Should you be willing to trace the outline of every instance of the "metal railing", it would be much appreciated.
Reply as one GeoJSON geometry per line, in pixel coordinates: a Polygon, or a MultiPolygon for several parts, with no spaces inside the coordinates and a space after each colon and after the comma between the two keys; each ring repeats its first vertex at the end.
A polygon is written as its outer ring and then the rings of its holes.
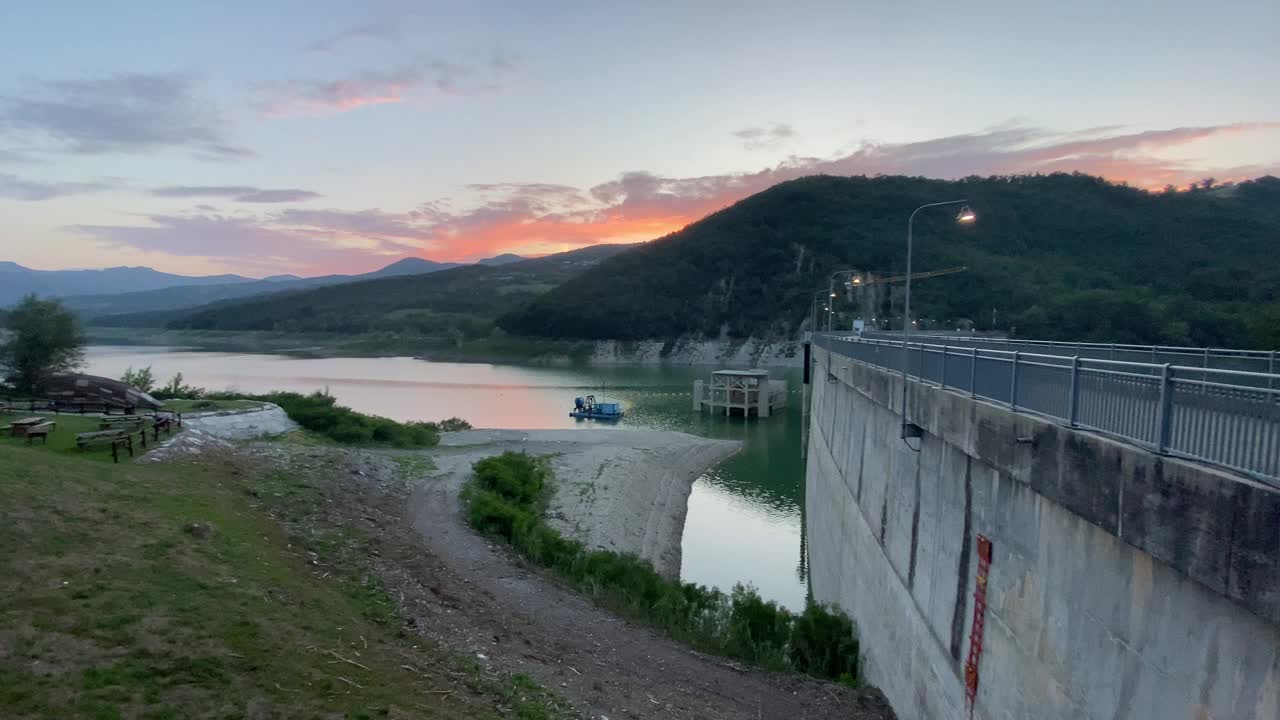
{"type": "MultiPolygon", "coordinates": [[[[1224,467],[1280,487],[1280,375],[1230,369],[1105,359],[1083,356],[990,349],[913,340],[907,347],[908,376],[914,379],[1002,405],[1016,412],[1034,413],[1072,427],[1103,433],[1153,451],[1224,467]]],[[[815,334],[815,345],[848,358],[897,372],[902,364],[902,341],[815,334]]]]}
{"type": "MultiPolygon", "coordinates": [[[[1280,355],[1275,351],[1148,345],[1051,341],[1001,338],[961,335],[939,335],[924,333],[912,333],[912,340],[963,348],[975,347],[983,349],[1026,352],[1158,365],[1168,363],[1176,366],[1231,370],[1273,375],[1280,372],[1280,355]]],[[[864,333],[863,338],[889,340],[900,339],[901,333],[875,332],[864,333]]]]}

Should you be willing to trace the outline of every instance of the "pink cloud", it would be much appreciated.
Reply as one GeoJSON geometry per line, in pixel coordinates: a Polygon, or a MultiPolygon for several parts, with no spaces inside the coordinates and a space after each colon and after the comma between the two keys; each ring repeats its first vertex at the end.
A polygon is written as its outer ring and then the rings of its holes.
{"type": "Polygon", "coordinates": [[[1149,189],[1185,185],[1210,175],[1222,181],[1280,173],[1280,166],[1208,167],[1161,158],[1160,151],[1217,136],[1280,128],[1280,123],[1225,124],[1127,133],[1115,128],[1097,128],[1082,132],[1058,133],[1036,128],[1009,127],[912,143],[865,144],[852,153],[830,158],[794,158],[756,172],[669,179],[649,172],[629,172],[589,188],[540,183],[484,183],[465,188],[477,200],[460,210],[447,200],[434,200],[407,211],[316,209],[291,209],[255,216],[220,217],[207,215],[153,218],[150,227],[77,226],[76,230],[107,242],[182,255],[252,258],[292,272],[351,272],[375,268],[400,255],[415,254],[438,260],[469,260],[504,252],[541,254],[601,243],[635,242],[659,237],[777,183],[813,174],[846,175],[896,174],[942,178],[1079,171],[1149,189]]]}
{"type": "Polygon", "coordinates": [[[403,65],[388,71],[367,71],[348,77],[331,80],[290,80],[260,85],[257,89],[257,107],[267,117],[342,113],[363,107],[407,102],[417,95],[433,92],[438,95],[466,95],[497,90],[515,69],[514,61],[504,55],[495,54],[489,62],[480,64],[461,63],[440,59],[403,65]]]}

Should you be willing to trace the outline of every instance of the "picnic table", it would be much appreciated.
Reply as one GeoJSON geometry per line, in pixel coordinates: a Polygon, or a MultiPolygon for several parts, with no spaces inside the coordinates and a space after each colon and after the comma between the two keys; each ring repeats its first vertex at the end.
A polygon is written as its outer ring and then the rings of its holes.
{"type": "Polygon", "coordinates": [[[39,425],[45,421],[45,417],[33,416],[12,421],[9,426],[12,437],[25,437],[28,429],[35,426],[39,425]]]}
{"type": "Polygon", "coordinates": [[[48,435],[53,432],[56,426],[56,422],[52,421],[47,421],[32,425],[26,426],[25,433],[29,444],[33,444],[33,440],[37,437],[41,439],[43,443],[47,444],[48,435]]]}

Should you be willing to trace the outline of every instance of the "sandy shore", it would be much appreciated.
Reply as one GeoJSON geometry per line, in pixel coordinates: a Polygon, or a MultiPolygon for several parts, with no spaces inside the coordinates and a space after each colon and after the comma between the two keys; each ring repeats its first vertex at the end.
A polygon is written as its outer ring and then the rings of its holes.
{"type": "Polygon", "coordinates": [[[511,450],[550,456],[557,486],[548,511],[548,522],[561,531],[595,548],[635,554],[651,562],[660,573],[673,579],[679,576],[681,564],[681,540],[692,482],[707,469],[738,451],[742,445],[736,441],[712,440],[678,432],[639,430],[476,430],[442,435],[441,448],[434,454],[441,471],[468,476],[471,464],[480,458],[511,450]]]}

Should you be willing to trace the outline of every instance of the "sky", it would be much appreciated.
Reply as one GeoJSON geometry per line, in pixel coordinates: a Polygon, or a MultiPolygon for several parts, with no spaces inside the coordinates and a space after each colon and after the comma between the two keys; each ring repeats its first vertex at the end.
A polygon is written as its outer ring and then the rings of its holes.
{"type": "Polygon", "coordinates": [[[1276,0],[938,3],[917,1],[665,2],[248,2],[217,0],[112,3],[44,1],[0,6],[0,258],[43,270],[140,264],[183,274],[363,273],[410,255],[442,261],[468,261],[501,253],[546,254],[603,242],[635,242],[659,237],[778,182],[811,174],[906,174],[932,177],[1082,171],[1151,190],[1212,177],[1222,182],[1280,173],[1280,4],[1276,0]]]}

